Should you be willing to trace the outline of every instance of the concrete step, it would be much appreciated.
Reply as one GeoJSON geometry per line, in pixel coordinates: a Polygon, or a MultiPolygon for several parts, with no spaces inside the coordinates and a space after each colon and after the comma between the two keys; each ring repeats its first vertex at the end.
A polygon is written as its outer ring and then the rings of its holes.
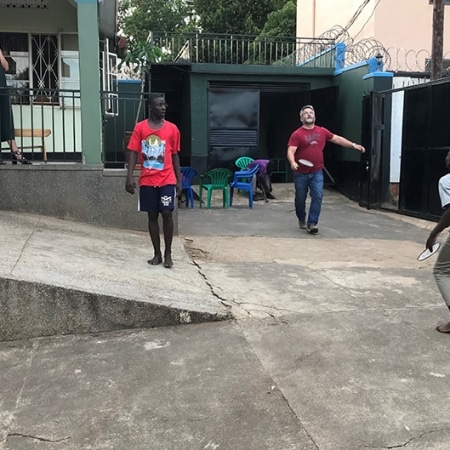
{"type": "Polygon", "coordinates": [[[152,257],[151,245],[147,233],[106,228],[39,216],[6,212],[0,212],[0,232],[7,243],[4,247],[4,257],[0,264],[0,340],[11,340],[62,334],[89,333],[122,329],[144,328],[230,319],[230,312],[214,294],[185,251],[182,238],[174,238],[172,253],[175,266],[171,269],[147,264],[147,259],[152,257]]]}

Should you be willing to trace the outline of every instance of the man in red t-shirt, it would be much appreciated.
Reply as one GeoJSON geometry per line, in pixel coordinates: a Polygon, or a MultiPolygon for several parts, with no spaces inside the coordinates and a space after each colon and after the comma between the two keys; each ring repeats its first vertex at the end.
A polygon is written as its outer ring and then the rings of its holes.
{"type": "Polygon", "coordinates": [[[328,141],[341,146],[355,149],[364,154],[365,148],[331,132],[325,128],[315,125],[315,111],[311,105],[305,105],[300,111],[300,119],[302,126],[292,133],[288,142],[287,158],[294,173],[295,195],[295,207],[300,229],[306,229],[309,234],[317,234],[319,218],[321,210],[323,194],[323,172],[324,164],[323,151],[328,141]],[[306,212],[306,200],[309,189],[311,200],[308,216],[306,212]]]}
{"type": "Polygon", "coordinates": [[[133,177],[134,168],[138,158],[142,166],[139,182],[139,210],[148,212],[148,227],[151,240],[154,250],[154,257],[147,262],[151,265],[157,265],[163,262],[160,241],[160,233],[158,221],[159,212],[162,216],[165,248],[164,257],[164,267],[169,268],[173,266],[171,250],[173,235],[173,210],[177,193],[181,193],[181,173],[178,153],[180,149],[180,133],[175,124],[165,120],[166,106],[164,95],[152,93],[148,95],[147,104],[149,111],[149,118],[136,124],[132,135],[128,144],[129,156],[127,177],[125,189],[131,194],[135,193],[135,185],[133,177]]]}

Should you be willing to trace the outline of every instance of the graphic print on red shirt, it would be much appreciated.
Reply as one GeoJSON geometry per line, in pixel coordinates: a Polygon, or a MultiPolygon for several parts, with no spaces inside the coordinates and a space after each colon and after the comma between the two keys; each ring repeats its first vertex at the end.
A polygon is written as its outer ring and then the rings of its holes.
{"type": "Polygon", "coordinates": [[[128,145],[128,149],[139,153],[139,161],[142,165],[141,174],[139,180],[139,186],[162,186],[176,184],[176,176],[174,170],[172,159],[172,155],[180,151],[180,133],[176,125],[166,120],[160,129],[154,130],[148,125],[148,121],[144,120],[136,124],[128,145]]]}
{"type": "Polygon", "coordinates": [[[314,125],[312,129],[301,127],[292,133],[288,142],[288,146],[293,146],[297,147],[295,154],[295,160],[298,164],[299,159],[304,159],[310,161],[314,165],[311,167],[305,166],[301,164],[296,172],[301,173],[310,173],[324,169],[324,164],[323,151],[327,141],[331,140],[334,136],[328,129],[314,125]]]}

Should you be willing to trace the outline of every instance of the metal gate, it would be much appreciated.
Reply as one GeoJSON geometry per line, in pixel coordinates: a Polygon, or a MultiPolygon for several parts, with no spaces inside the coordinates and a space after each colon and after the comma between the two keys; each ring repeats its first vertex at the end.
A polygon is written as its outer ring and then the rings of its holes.
{"type": "Polygon", "coordinates": [[[450,148],[450,129],[447,112],[450,101],[450,80],[434,81],[381,92],[374,92],[363,98],[362,143],[366,148],[366,153],[363,157],[360,178],[360,205],[369,208],[380,208],[393,210],[403,214],[434,220],[442,214],[437,186],[439,178],[448,172],[443,161],[450,148]]]}
{"type": "Polygon", "coordinates": [[[383,171],[383,161],[385,158],[384,152],[385,128],[384,124],[385,120],[385,95],[377,92],[371,92],[371,94],[363,98],[362,131],[362,142],[366,149],[366,153],[362,156],[360,182],[360,193],[359,204],[369,209],[374,208],[380,208],[382,203],[383,181],[385,178],[383,171]]]}
{"type": "Polygon", "coordinates": [[[450,149],[450,127],[448,123],[448,106],[450,102],[450,80],[432,82],[405,89],[404,96],[404,104],[399,204],[399,212],[406,214],[424,218],[435,218],[440,216],[442,212],[437,187],[439,178],[447,172],[444,162],[445,157],[450,149]]]}

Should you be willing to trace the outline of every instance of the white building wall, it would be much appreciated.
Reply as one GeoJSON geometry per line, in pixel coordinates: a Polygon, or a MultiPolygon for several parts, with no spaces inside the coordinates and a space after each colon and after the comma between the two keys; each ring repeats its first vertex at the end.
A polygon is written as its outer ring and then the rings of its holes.
{"type": "MultiPolygon", "coordinates": [[[[400,183],[402,141],[403,122],[404,102],[404,90],[400,90],[392,94],[391,125],[390,154],[390,183],[400,183]]],[[[429,79],[408,77],[393,77],[393,89],[400,89],[409,86],[420,84],[427,81],[429,79]]]]}
{"type": "Polygon", "coordinates": [[[392,94],[391,127],[390,158],[390,183],[400,183],[401,161],[402,139],[403,116],[404,106],[404,91],[400,91],[392,94]]]}

